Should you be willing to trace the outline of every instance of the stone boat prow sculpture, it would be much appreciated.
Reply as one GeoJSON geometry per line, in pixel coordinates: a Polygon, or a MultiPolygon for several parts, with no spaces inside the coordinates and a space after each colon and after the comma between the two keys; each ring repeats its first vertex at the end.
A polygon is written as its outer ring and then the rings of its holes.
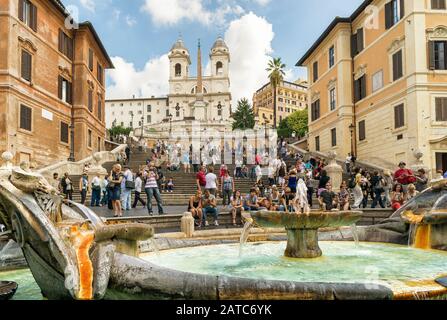
{"type": "Polygon", "coordinates": [[[21,168],[3,168],[0,172],[0,220],[12,230],[14,239],[21,247],[30,269],[44,296],[50,299],[77,299],[81,300],[100,299],[104,298],[109,285],[111,270],[115,261],[115,255],[138,256],[138,241],[147,239],[153,236],[153,228],[147,225],[135,224],[106,225],[103,220],[88,208],[72,202],[64,202],[62,196],[46,180],[43,176],[29,171],[25,166],[21,168]]]}

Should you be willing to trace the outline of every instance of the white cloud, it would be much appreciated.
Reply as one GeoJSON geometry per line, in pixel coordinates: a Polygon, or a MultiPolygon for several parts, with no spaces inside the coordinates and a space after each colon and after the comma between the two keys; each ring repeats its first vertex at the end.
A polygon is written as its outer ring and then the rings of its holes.
{"type": "Polygon", "coordinates": [[[149,14],[156,25],[174,25],[184,20],[199,22],[204,25],[216,25],[221,26],[227,23],[228,16],[239,16],[244,13],[244,9],[233,1],[219,1],[220,5],[211,10],[204,6],[204,0],[146,0],[141,10],[149,14]]]}
{"type": "Polygon", "coordinates": [[[112,14],[115,20],[119,20],[121,13],[121,11],[119,9],[115,8],[114,7],[112,14]]]}
{"type": "Polygon", "coordinates": [[[253,1],[262,6],[266,6],[271,0],[253,0],[253,1]]]}
{"type": "Polygon", "coordinates": [[[125,19],[127,25],[131,27],[135,25],[137,22],[137,20],[135,18],[128,15],[127,15],[125,19]]]}
{"type": "Polygon", "coordinates": [[[90,11],[95,12],[95,4],[94,0],[80,0],[81,5],[85,8],[90,11]]]}
{"type": "Polygon", "coordinates": [[[164,96],[169,92],[169,59],[167,54],[160,57],[150,59],[142,70],[137,70],[133,64],[120,57],[114,57],[111,59],[116,69],[108,70],[108,76],[111,81],[111,85],[107,87],[107,99],[131,98],[134,94],[137,97],[164,96]]]}
{"type": "Polygon", "coordinates": [[[271,45],[274,35],[271,24],[265,19],[251,12],[238,19],[231,22],[229,27],[225,34],[225,40],[230,49],[231,57],[230,75],[231,85],[231,90],[233,97],[233,106],[236,106],[236,101],[246,96],[251,101],[253,93],[268,81],[268,74],[266,70],[267,64],[273,51],[271,45]]]}

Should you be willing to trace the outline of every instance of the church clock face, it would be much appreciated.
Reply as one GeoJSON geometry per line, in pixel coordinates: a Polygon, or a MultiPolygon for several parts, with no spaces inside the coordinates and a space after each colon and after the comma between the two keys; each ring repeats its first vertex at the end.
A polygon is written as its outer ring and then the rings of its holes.
{"type": "Polygon", "coordinates": [[[175,87],[175,93],[180,93],[182,90],[182,85],[180,84],[176,84],[175,87]]]}

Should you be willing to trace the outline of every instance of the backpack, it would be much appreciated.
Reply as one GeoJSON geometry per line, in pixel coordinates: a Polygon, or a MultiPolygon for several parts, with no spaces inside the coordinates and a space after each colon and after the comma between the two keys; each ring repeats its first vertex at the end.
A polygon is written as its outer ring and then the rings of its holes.
{"type": "Polygon", "coordinates": [[[351,175],[351,177],[348,184],[348,188],[350,189],[354,189],[356,186],[356,177],[355,175],[351,175]]]}

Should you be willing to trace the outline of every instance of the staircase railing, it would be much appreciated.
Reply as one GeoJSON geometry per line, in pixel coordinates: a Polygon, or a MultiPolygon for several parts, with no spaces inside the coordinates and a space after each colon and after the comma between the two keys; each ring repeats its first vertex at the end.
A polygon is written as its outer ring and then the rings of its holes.
{"type": "Polygon", "coordinates": [[[112,162],[117,161],[119,154],[124,151],[127,145],[126,144],[122,144],[117,147],[111,151],[106,151],[98,152],[84,159],[77,162],[63,161],[57,163],[43,168],[37,171],[42,175],[47,178],[52,177],[53,173],[58,173],[61,177],[66,171],[71,175],[81,175],[84,171],[87,164],[92,164],[101,165],[108,162],[112,162]],[[94,157],[95,156],[99,161],[95,160],[94,157]]]}

